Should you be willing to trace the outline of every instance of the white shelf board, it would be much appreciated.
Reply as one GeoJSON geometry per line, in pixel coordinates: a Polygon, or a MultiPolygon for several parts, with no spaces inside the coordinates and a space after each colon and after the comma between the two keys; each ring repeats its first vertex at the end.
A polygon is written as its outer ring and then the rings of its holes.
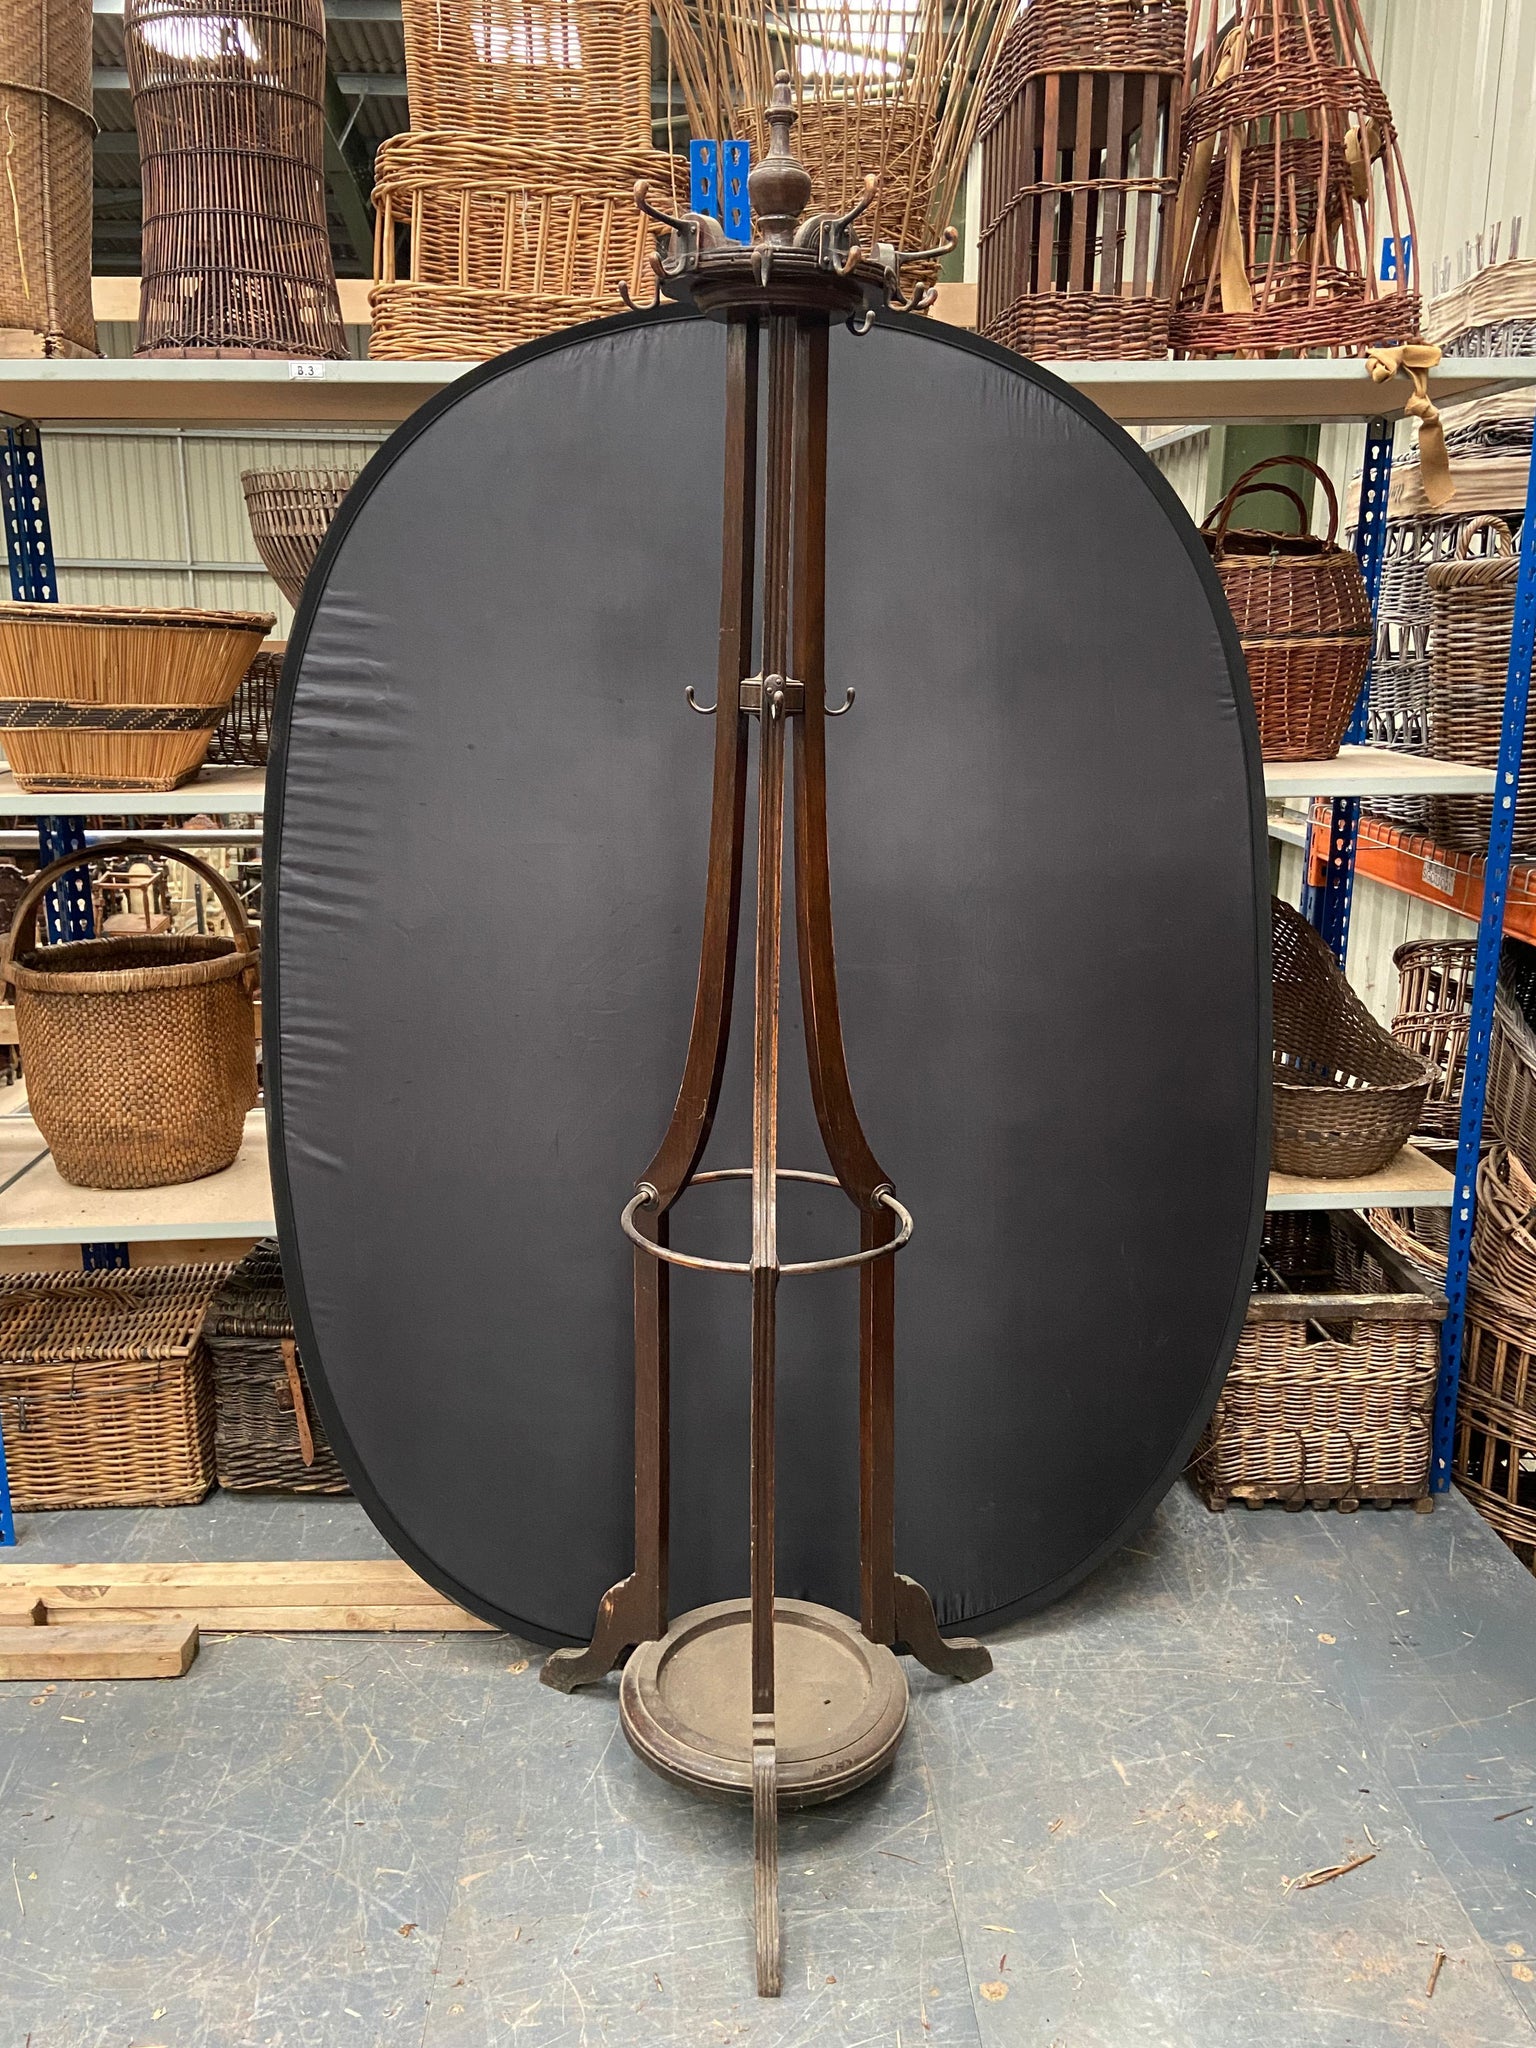
{"type": "Polygon", "coordinates": [[[1451,1207],[1454,1181],[1451,1173],[1409,1144],[1386,1167],[1373,1174],[1349,1179],[1326,1179],[1271,1172],[1266,1206],[1271,1210],[1338,1210],[1380,1207],[1451,1207]]]}
{"type": "Polygon", "coordinates": [[[1491,794],[1495,787],[1497,770],[1415,756],[1372,747],[1344,745],[1334,760],[1311,762],[1264,762],[1265,795],[1274,800],[1311,797],[1408,795],[1417,794],[1491,794]]]}
{"type": "Polygon", "coordinates": [[[254,766],[206,766],[194,781],[170,792],[114,791],[27,792],[18,787],[11,772],[0,772],[0,816],[112,816],[116,817],[220,815],[263,812],[265,800],[265,770],[254,766]]]}
{"type": "Polygon", "coordinates": [[[13,1245],[263,1237],[274,1232],[264,1113],[259,1107],[247,1116],[241,1152],[231,1168],[200,1180],[168,1187],[121,1191],[94,1190],[70,1186],[60,1177],[31,1117],[25,1113],[0,1115],[0,1244],[13,1245]]]}
{"type": "MultiPolygon", "coordinates": [[[[468,362],[316,362],[128,359],[0,359],[0,412],[45,423],[126,422],[236,425],[398,424],[432,395],[477,366],[468,362]]],[[[1406,376],[1375,385],[1363,360],[1064,362],[1046,365],[1123,423],[1163,424],[1353,420],[1400,416],[1412,389],[1406,376]]],[[[1536,358],[1451,358],[1431,373],[1431,395],[1440,405],[1536,384],[1536,358]]]]}

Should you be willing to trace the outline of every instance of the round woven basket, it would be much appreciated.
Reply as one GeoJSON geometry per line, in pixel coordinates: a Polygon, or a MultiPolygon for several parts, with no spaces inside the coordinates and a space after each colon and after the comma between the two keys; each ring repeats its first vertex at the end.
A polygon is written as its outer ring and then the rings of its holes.
{"type": "Polygon", "coordinates": [[[174,789],[198,773],[211,737],[248,665],[274,622],[272,615],[177,608],[136,608],[0,603],[0,737],[17,783],[26,790],[174,789]]]}
{"type": "Polygon", "coordinates": [[[1272,1162],[1276,1170],[1320,1179],[1365,1175],[1387,1165],[1418,1126],[1434,1074],[1429,1062],[1408,1051],[1383,1030],[1355,994],[1321,938],[1295,908],[1272,899],[1273,1025],[1273,1095],[1272,1162]]]}
{"type": "Polygon", "coordinates": [[[94,119],[92,113],[92,11],[88,0],[7,0],[0,12],[0,130],[5,136],[5,202],[0,211],[0,332],[6,338],[2,353],[82,357],[97,354],[91,290],[91,264],[94,119]]]}
{"type": "Polygon", "coordinates": [[[1398,1007],[1391,1028],[1394,1039],[1431,1065],[1435,1076],[1417,1128],[1425,1134],[1453,1137],[1459,1133],[1462,1088],[1470,1018],[1476,950],[1476,940],[1413,941],[1397,948],[1393,957],[1399,973],[1398,1007]]]}
{"type": "Polygon", "coordinates": [[[240,1148],[244,1119],[257,1097],[253,997],[260,969],[242,904],[222,874],[185,851],[126,838],[67,855],[40,871],[22,898],[0,954],[0,982],[12,987],[30,1110],[63,1179],[77,1186],[120,1189],[181,1183],[231,1166],[240,1148]],[[216,894],[234,935],[174,934],[104,938],[35,947],[36,913],[49,886],[74,868],[129,855],[182,861],[216,894]]]}
{"type": "Polygon", "coordinates": [[[288,643],[279,640],[263,646],[240,681],[233,699],[210,742],[207,759],[211,763],[263,766],[267,763],[273,713],[288,643]]]}
{"type": "Polygon", "coordinates": [[[1265,760],[1325,760],[1337,755],[1364,681],[1373,636],[1369,600],[1356,557],[1337,544],[1338,502],[1331,480],[1319,466],[1303,457],[1273,456],[1244,471],[1201,527],[1232,611],[1245,654],[1265,760]],[[1302,530],[1293,536],[1231,527],[1231,513],[1243,495],[1271,491],[1289,500],[1300,516],[1302,530]],[[1256,481],[1267,471],[1288,466],[1305,470],[1322,485],[1330,515],[1325,539],[1308,533],[1306,508],[1298,494],[1286,486],[1256,481]]]}
{"type": "Polygon", "coordinates": [[[356,477],[352,472],[327,470],[299,471],[243,471],[241,482],[252,532],[262,562],[290,604],[298,606],[305,582],[331,522],[356,477]]]}
{"type": "Polygon", "coordinates": [[[411,129],[449,129],[523,141],[542,139],[600,148],[625,148],[651,141],[651,9],[629,0],[402,0],[401,13],[411,129]]]}
{"type": "MultiPolygon", "coordinates": [[[[1430,610],[1428,739],[1431,753],[1441,759],[1494,768],[1499,760],[1519,561],[1506,521],[1493,514],[1468,520],[1457,541],[1456,560],[1436,564],[1427,571],[1430,610]],[[1474,558],[1472,544],[1486,535],[1493,551],[1474,558]]],[[[1491,796],[1433,796],[1428,803],[1428,831],[1440,844],[1462,851],[1484,852],[1488,843],[1495,799],[1491,796]]],[[[1514,810],[1513,850],[1517,855],[1536,851],[1536,722],[1528,722],[1514,810]]]]}

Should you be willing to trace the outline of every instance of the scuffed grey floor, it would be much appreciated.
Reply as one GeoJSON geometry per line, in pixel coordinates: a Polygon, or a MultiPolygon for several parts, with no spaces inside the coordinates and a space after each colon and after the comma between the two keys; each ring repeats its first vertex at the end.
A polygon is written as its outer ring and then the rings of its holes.
{"type": "MultiPolygon", "coordinates": [[[[1181,1486],[1141,1538],[1067,1602],[995,1639],[996,1673],[963,1690],[914,1674],[912,1726],[891,1779],[839,1806],[786,1820],[782,1861],[787,1967],[782,2001],[752,1996],[748,1820],[673,1792],[633,1761],[616,1729],[613,1687],[567,1700],[537,1684],[538,1651],[504,1637],[213,1638],[180,1683],[0,1687],[0,2048],[652,2048],[737,2043],[756,2048],[1243,2048],[1243,2044],[1529,2044],[1536,2035],[1536,1585],[1458,1497],[1432,1515],[1207,1514],[1181,1486]],[[1370,1852],[1375,1859],[1330,1884],[1287,1890],[1285,1879],[1370,1852]]],[[[380,1546],[353,1505],[215,1498],[198,1511],[31,1518],[16,1557],[372,1555],[380,1546]]]]}

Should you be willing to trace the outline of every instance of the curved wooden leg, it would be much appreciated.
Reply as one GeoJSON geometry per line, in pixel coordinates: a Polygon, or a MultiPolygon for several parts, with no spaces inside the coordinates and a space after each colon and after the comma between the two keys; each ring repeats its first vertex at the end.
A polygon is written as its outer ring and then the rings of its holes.
{"type": "Polygon", "coordinates": [[[931,1598],[923,1587],[913,1579],[899,1574],[894,1577],[897,1650],[904,1650],[931,1672],[966,1682],[985,1676],[993,1667],[990,1653],[983,1644],[972,1638],[945,1639],[940,1632],[931,1598]]]}
{"type": "Polygon", "coordinates": [[[654,1594],[641,1584],[637,1574],[632,1574],[605,1593],[599,1605],[592,1641],[583,1648],[559,1648],[548,1654],[540,1673],[541,1682],[565,1693],[601,1680],[617,1667],[629,1649],[654,1637],[654,1594]]]}

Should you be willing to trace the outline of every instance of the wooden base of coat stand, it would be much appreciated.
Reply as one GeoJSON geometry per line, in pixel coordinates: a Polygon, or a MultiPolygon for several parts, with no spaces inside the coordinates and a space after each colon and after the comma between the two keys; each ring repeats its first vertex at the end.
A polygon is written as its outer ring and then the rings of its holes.
{"type": "Polygon", "coordinates": [[[354,1561],[69,1565],[0,1564],[0,1679],[172,1677],[183,1675],[196,1654],[200,1632],[479,1632],[491,1628],[430,1588],[398,1558],[354,1561]]]}

